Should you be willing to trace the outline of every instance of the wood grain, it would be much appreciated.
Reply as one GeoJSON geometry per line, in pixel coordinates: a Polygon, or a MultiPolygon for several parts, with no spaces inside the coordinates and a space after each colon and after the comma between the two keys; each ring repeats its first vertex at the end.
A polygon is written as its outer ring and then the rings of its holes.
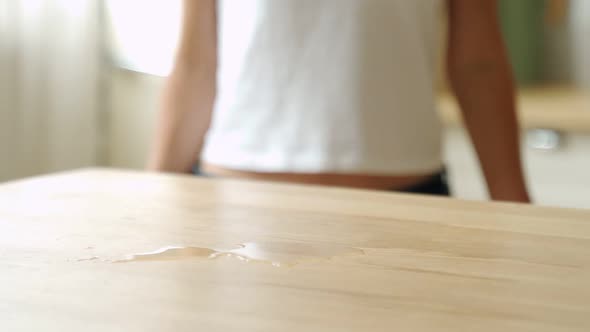
{"type": "Polygon", "coordinates": [[[0,185],[0,320],[3,331],[484,331],[590,331],[590,211],[564,210],[511,204],[483,203],[365,191],[149,174],[96,169],[81,171],[0,185]],[[200,259],[113,264],[99,260],[77,261],[86,257],[117,257],[173,245],[216,247],[259,241],[330,245],[362,248],[367,254],[341,257],[282,268],[227,259],[206,260],[200,259]]]}

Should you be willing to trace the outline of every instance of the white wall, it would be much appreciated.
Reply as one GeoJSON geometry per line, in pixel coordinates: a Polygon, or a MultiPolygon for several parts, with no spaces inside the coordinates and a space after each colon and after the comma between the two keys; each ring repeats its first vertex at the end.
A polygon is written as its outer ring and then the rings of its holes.
{"type": "Polygon", "coordinates": [[[113,167],[126,168],[135,168],[140,169],[144,167],[146,160],[157,113],[160,92],[164,78],[120,69],[114,69],[110,79],[112,96],[109,115],[108,164],[113,167]]]}

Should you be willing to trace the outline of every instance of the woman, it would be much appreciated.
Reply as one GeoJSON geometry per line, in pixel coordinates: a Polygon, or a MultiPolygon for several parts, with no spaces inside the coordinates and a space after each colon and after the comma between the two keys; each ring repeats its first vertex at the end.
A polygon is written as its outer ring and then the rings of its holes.
{"type": "Polygon", "coordinates": [[[168,80],[149,168],[153,170],[189,173],[200,159],[201,171],[209,175],[448,195],[441,153],[442,130],[435,109],[435,90],[437,42],[440,13],[444,10],[449,16],[448,74],[479,157],[492,199],[529,202],[521,167],[513,81],[498,23],[495,0],[185,0],[182,35],[174,69],[168,80]]]}

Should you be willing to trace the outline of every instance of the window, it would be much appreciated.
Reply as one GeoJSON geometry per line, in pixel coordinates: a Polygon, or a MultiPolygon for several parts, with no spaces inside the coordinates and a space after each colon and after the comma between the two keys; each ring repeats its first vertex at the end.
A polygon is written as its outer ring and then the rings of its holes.
{"type": "Polygon", "coordinates": [[[181,18],[181,0],[105,0],[107,14],[108,34],[112,58],[117,66],[131,70],[161,76],[165,76],[170,72],[179,35],[181,18]]]}

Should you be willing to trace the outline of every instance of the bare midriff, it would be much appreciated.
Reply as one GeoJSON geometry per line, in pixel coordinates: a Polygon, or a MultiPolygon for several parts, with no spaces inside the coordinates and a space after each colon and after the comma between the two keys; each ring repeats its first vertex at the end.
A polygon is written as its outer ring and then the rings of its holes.
{"type": "Polygon", "coordinates": [[[231,169],[207,163],[201,163],[201,170],[205,173],[214,176],[233,178],[294,183],[346,187],[366,189],[389,190],[402,190],[424,182],[432,178],[433,174],[405,175],[396,175],[394,176],[388,175],[356,174],[342,173],[278,173],[254,172],[231,169]]]}

